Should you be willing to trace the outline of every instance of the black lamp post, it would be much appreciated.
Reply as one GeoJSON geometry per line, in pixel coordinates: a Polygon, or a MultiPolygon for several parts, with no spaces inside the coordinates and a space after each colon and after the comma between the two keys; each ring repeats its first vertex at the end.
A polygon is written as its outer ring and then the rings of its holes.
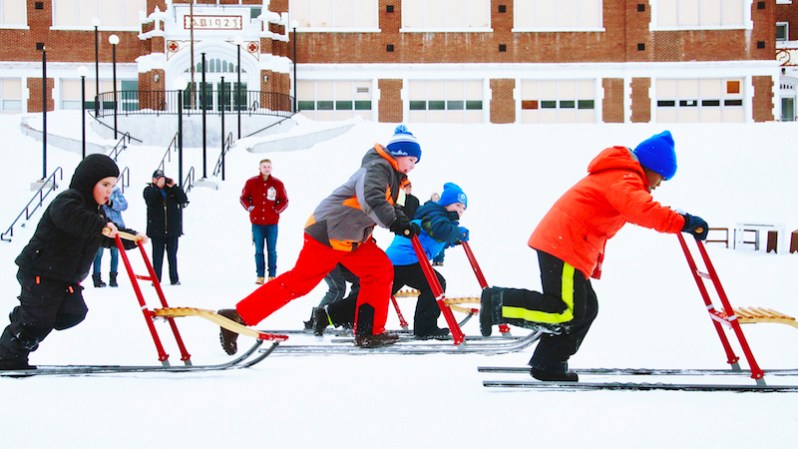
{"type": "Polygon", "coordinates": [[[43,124],[43,154],[42,161],[43,165],[42,180],[43,182],[47,177],[47,84],[46,61],[46,48],[42,46],[42,102],[43,124]]]}
{"type": "Polygon", "coordinates": [[[178,103],[177,107],[178,115],[178,138],[177,142],[178,150],[178,184],[182,189],[183,183],[183,124],[182,120],[183,100],[183,92],[188,82],[183,77],[177,77],[174,82],[174,85],[177,91],[177,97],[178,103]]]}
{"type": "Polygon", "coordinates": [[[294,95],[293,104],[293,112],[296,113],[297,111],[297,38],[296,29],[298,26],[298,21],[292,21],[291,24],[293,31],[293,90],[294,95]]]}
{"type": "Polygon", "coordinates": [[[99,34],[98,30],[99,24],[99,18],[92,18],[92,25],[94,26],[95,60],[95,102],[94,100],[95,108],[95,117],[97,117],[99,112],[99,34]]]}
{"type": "Polygon", "coordinates": [[[234,41],[237,48],[237,78],[236,95],[236,99],[233,103],[236,105],[237,111],[237,138],[241,140],[241,109],[242,105],[241,96],[241,46],[243,43],[241,36],[237,36],[234,41]]]}
{"type": "Polygon", "coordinates": [[[226,108],[225,99],[225,81],[224,77],[221,77],[220,102],[221,130],[221,166],[222,180],[225,181],[225,106],[226,108]]]}
{"type": "Polygon", "coordinates": [[[114,117],[114,138],[116,141],[118,131],[117,114],[118,110],[117,99],[117,88],[116,65],[116,47],[119,42],[119,37],[113,33],[109,38],[109,42],[112,46],[112,63],[113,85],[113,95],[114,117]]]}
{"type": "Polygon", "coordinates": [[[202,67],[200,93],[202,116],[202,122],[203,162],[203,173],[202,178],[207,179],[207,135],[206,137],[207,129],[207,108],[206,106],[207,102],[206,93],[207,95],[206,84],[206,53],[202,52],[201,55],[201,61],[202,67]]]}
{"type": "Polygon", "coordinates": [[[86,78],[87,70],[85,66],[80,66],[78,69],[78,73],[81,79],[81,96],[80,100],[81,104],[82,130],[82,159],[85,159],[86,155],[86,121],[85,98],[85,93],[86,87],[85,82],[86,78]]]}

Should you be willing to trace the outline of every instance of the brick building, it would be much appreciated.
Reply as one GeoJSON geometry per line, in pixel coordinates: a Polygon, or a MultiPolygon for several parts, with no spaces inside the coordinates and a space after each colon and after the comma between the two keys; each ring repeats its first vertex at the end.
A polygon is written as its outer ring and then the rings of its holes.
{"type": "MultiPolygon", "coordinates": [[[[193,81],[199,92],[202,55],[206,58],[205,89],[213,94],[213,107],[264,107],[266,101],[233,95],[240,74],[242,91],[280,93],[294,98],[302,114],[321,120],[337,120],[358,116],[374,121],[530,123],[757,122],[794,118],[795,89],[784,88],[793,81],[791,65],[783,61],[798,30],[788,24],[798,17],[798,7],[788,0],[194,0],[48,0],[40,1],[0,0],[0,112],[40,112],[46,95],[48,109],[80,108],[80,66],[85,66],[86,101],[93,104],[96,92],[112,92],[115,68],[117,90],[128,92],[162,92],[176,89],[178,79],[193,81]],[[46,51],[47,88],[42,89],[42,49],[46,51]],[[108,42],[113,34],[119,39],[115,47],[108,42]]],[[[119,106],[130,109],[152,107],[140,103],[141,94],[119,106]]],[[[289,100],[276,107],[291,109],[295,105],[289,100]]]]}

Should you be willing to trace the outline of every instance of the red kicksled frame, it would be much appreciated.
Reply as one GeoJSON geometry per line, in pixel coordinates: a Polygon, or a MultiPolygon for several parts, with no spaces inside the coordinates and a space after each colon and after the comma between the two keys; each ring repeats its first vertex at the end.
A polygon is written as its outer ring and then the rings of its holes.
{"type": "MultiPolygon", "coordinates": [[[[138,280],[151,281],[157,293],[162,307],[167,308],[169,307],[159,281],[143,246],[140,241],[136,241],[136,245],[140,251],[148,273],[148,275],[139,275],[135,274],[120,237],[118,234],[115,238],[117,247],[134,290],[147,326],[150,332],[158,354],[158,360],[165,366],[169,366],[169,356],[166,352],[157,331],[155,327],[153,318],[156,316],[153,310],[149,309],[143,296],[138,280]]],[[[187,350],[173,317],[166,317],[181,354],[181,360],[187,366],[192,366],[191,357],[187,350]]]]}
{"type": "Polygon", "coordinates": [[[677,234],[679,241],[687,260],[689,267],[704,301],[707,310],[727,356],[727,361],[734,371],[740,371],[739,358],[734,352],[725,331],[721,325],[724,325],[732,329],[748,362],[751,372],[751,377],[756,380],[757,384],[764,385],[764,373],[757,363],[739,323],[738,318],[735,313],[722,286],[704,245],[701,241],[695,241],[707,272],[700,271],[683,235],[677,234]],[[704,279],[709,279],[713,284],[724,310],[719,311],[715,308],[705,283],[704,279]]]}
{"type": "MultiPolygon", "coordinates": [[[[455,345],[459,345],[465,341],[465,336],[456,320],[450,307],[446,304],[444,292],[420,242],[417,236],[412,236],[411,241],[423,272],[431,288],[436,301],[449,327],[455,345]]],[[[463,247],[480,286],[483,289],[489,287],[483,273],[468,243],[469,242],[461,242],[461,246],[463,247]]],[[[391,300],[399,318],[401,326],[405,329],[407,328],[407,323],[404,318],[393,295],[391,300]]],[[[509,326],[503,323],[500,327],[501,334],[509,335],[509,326]]]]}

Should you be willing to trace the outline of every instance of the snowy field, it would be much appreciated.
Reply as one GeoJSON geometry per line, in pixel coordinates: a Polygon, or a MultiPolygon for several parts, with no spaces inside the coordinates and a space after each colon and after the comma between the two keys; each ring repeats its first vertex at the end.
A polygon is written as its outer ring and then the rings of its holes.
{"type": "MultiPolygon", "coordinates": [[[[0,379],[0,447],[9,449],[60,448],[345,448],[703,448],[796,447],[798,432],[795,394],[652,392],[534,392],[485,390],[480,380],[501,376],[476,373],[477,365],[525,365],[533,349],[500,356],[465,355],[271,356],[253,369],[199,374],[152,374],[0,379]]],[[[782,223],[788,232],[798,228],[797,123],[740,125],[408,125],[422,145],[423,157],[410,177],[422,202],[449,181],[458,182],[469,196],[469,207],[461,223],[471,229],[471,245],[490,285],[539,288],[536,254],[525,245],[529,234],[554,201],[585,173],[588,162],[603,148],[613,145],[633,146],[654,133],[670,128],[674,136],[679,164],[677,175],[654,193],[665,204],[704,217],[711,226],[734,227],[736,222],[782,223]]],[[[245,179],[256,174],[259,159],[271,157],[275,176],[285,182],[291,202],[280,223],[278,272],[290,269],[301,246],[303,224],[318,202],[355,172],[364,152],[376,142],[388,143],[394,124],[358,123],[347,133],[303,151],[253,154],[238,146],[228,155],[226,179],[217,190],[198,187],[190,192],[179,253],[180,287],[164,286],[170,306],[231,307],[256,287],[249,220],[237,200],[245,179]]],[[[601,311],[571,367],[725,368],[725,357],[675,237],[628,225],[608,245],[603,278],[594,283],[601,311]]],[[[156,354],[126,274],[120,274],[120,288],[94,289],[88,279],[84,296],[91,311],[85,322],[72,330],[53,333],[31,357],[32,364],[103,363],[156,364],[156,354]]],[[[767,306],[794,316],[798,313],[798,254],[726,249],[723,244],[709,244],[709,252],[734,306],[767,306]]],[[[41,177],[41,143],[20,134],[20,116],[0,116],[4,144],[0,154],[0,225],[4,231],[31,197],[30,183],[41,177]]],[[[743,327],[760,365],[765,369],[798,367],[797,329],[769,323],[743,327]]],[[[124,214],[127,226],[144,232],[146,213],[141,191],[164,153],[164,147],[132,147],[120,155],[120,167],[129,167],[132,181],[125,194],[131,206],[124,214]]],[[[0,318],[13,308],[19,291],[14,260],[29,239],[41,212],[23,227],[15,226],[13,243],[0,242],[0,318]]],[[[218,328],[200,319],[184,319],[178,322],[195,365],[227,361],[217,341],[218,328]]],[[[479,287],[461,249],[449,249],[442,272],[447,279],[449,297],[478,295],[479,287]]],[[[325,291],[323,284],[306,297],[294,301],[258,326],[263,329],[298,329],[325,291]]],[[[60,111],[49,118],[50,130],[80,139],[80,113],[60,111]]],[[[66,186],[81,155],[49,147],[48,172],[61,165],[66,186]]],[[[201,148],[186,149],[185,166],[201,170],[201,148]]],[[[181,363],[166,326],[158,326],[174,364],[181,363]]],[[[292,133],[312,132],[319,124],[302,120],[292,133]]],[[[386,248],[392,235],[379,229],[377,243],[386,248]]],[[[413,301],[400,299],[405,316],[412,317],[413,301]]],[[[166,167],[167,177],[178,175],[175,157],[166,167]]],[[[474,319],[463,328],[470,335],[480,334],[474,319]]],[[[109,257],[106,252],[102,273],[107,282],[109,257]]],[[[145,294],[154,306],[155,292],[146,287],[145,294]]],[[[394,314],[390,313],[389,328],[399,328],[394,314]]],[[[208,163],[212,168],[218,149],[211,150],[208,163]]]]}

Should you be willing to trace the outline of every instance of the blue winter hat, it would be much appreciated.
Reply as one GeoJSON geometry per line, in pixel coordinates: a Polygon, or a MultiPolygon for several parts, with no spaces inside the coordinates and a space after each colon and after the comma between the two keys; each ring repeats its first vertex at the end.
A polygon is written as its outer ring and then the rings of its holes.
{"type": "Polygon", "coordinates": [[[416,162],[419,162],[421,157],[421,148],[415,136],[408,130],[404,124],[396,126],[394,134],[387,146],[388,151],[393,157],[412,156],[417,158],[416,162]]]}
{"type": "Polygon", "coordinates": [[[643,167],[661,175],[665,180],[669,180],[675,175],[677,168],[677,162],[674,148],[675,146],[673,138],[670,132],[666,130],[647,139],[642,142],[634,149],[634,153],[643,167]]]}
{"type": "Polygon", "coordinates": [[[439,204],[445,207],[450,204],[457,203],[462,203],[467,209],[468,203],[467,195],[463,191],[458,185],[454,183],[449,182],[444,184],[443,193],[440,195],[439,204]]]}

